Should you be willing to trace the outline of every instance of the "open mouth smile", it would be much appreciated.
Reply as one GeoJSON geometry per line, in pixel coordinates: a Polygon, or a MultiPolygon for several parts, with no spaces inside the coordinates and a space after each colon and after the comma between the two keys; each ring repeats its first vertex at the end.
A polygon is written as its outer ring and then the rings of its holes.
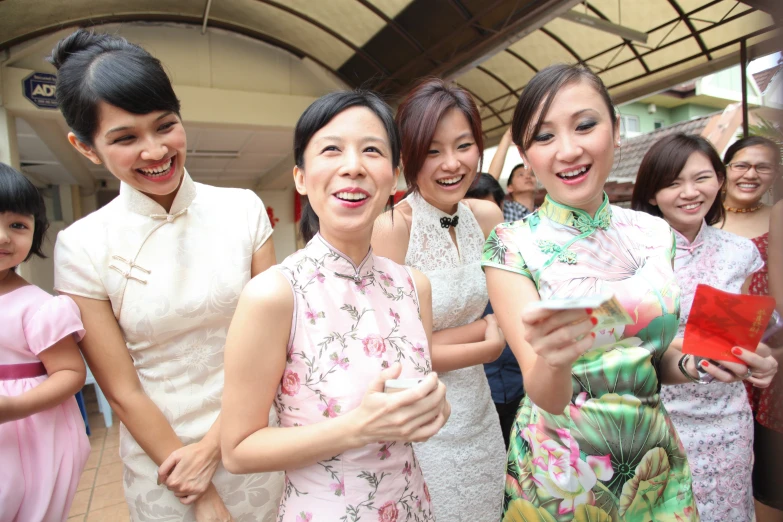
{"type": "Polygon", "coordinates": [[[587,176],[591,169],[591,165],[585,165],[569,170],[560,172],[556,174],[557,177],[567,184],[575,184],[580,182],[584,180],[587,176]]]}
{"type": "Polygon", "coordinates": [[[154,165],[148,167],[135,169],[138,174],[151,181],[158,182],[165,181],[171,178],[175,170],[176,160],[176,156],[172,156],[154,165]]]}

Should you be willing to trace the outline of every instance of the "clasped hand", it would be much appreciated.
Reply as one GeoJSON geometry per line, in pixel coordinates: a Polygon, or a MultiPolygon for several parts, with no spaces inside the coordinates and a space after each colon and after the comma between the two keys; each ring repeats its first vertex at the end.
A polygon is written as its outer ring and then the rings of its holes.
{"type": "Polygon", "coordinates": [[[220,454],[217,448],[202,441],[197,443],[184,446],[172,452],[169,456],[161,465],[158,470],[158,483],[164,485],[178,497],[183,504],[191,504],[206,492],[209,487],[220,460],[220,454]]]}
{"type": "Polygon", "coordinates": [[[385,380],[397,378],[401,372],[401,365],[396,363],[382,372],[368,388],[359,407],[349,413],[353,418],[359,445],[391,441],[414,442],[424,442],[437,433],[447,420],[451,411],[450,406],[446,399],[446,388],[434,372],[430,373],[416,387],[392,393],[384,393],[385,380]]]}

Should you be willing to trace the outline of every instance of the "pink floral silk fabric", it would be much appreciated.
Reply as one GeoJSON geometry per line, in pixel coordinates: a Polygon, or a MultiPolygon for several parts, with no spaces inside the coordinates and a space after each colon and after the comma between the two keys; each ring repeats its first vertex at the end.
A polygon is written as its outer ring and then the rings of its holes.
{"type": "MultiPolygon", "coordinates": [[[[751,480],[753,433],[753,420],[743,384],[739,382],[730,384],[716,384],[709,386],[690,384],[663,387],[661,393],[662,400],[686,449],[691,468],[694,495],[703,520],[752,521],[754,512],[751,480]]],[[[732,293],[741,293],[745,280],[763,267],[763,260],[750,240],[704,224],[692,242],[675,231],[677,253],[675,257],[675,275],[681,290],[681,307],[678,336],[683,337],[697,285],[701,283],[732,293]]]]}
{"type": "MultiPolygon", "coordinates": [[[[403,367],[401,378],[422,378],[431,371],[429,348],[419,312],[418,296],[408,269],[370,252],[358,267],[347,257],[330,245],[318,234],[301,250],[290,256],[278,268],[290,282],[295,296],[295,308],[287,364],[275,400],[280,426],[287,427],[310,425],[340,416],[359,406],[368,387],[382,370],[399,361],[403,367]]],[[[307,467],[286,472],[285,491],[278,511],[278,522],[361,521],[395,522],[399,521],[428,522],[433,520],[427,488],[411,443],[379,442],[334,456],[307,467]]]]}

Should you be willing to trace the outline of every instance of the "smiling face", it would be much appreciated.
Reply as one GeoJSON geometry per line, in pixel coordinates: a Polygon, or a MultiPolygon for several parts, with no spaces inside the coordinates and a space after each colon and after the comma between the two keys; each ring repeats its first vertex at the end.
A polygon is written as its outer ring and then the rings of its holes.
{"type": "Polygon", "coordinates": [[[650,203],[658,206],[664,218],[673,228],[686,235],[690,232],[697,232],[719,193],[721,185],[721,181],[708,157],[700,152],[693,152],[689,157],[683,168],[671,185],[658,191],[650,203]]]}
{"type": "Polygon", "coordinates": [[[11,212],[0,212],[0,279],[4,278],[8,271],[23,262],[26,258],[32,247],[35,225],[34,217],[31,215],[24,215],[11,212]]]}
{"type": "Polygon", "coordinates": [[[741,149],[735,153],[727,169],[727,196],[726,200],[727,206],[738,207],[749,207],[757,205],[765,193],[773,184],[779,175],[779,158],[775,158],[775,153],[771,148],[761,145],[755,145],[741,149]],[[754,167],[743,172],[742,167],[752,166],[754,167]]]}
{"type": "Polygon", "coordinates": [[[157,111],[142,115],[130,113],[101,101],[99,107],[99,125],[91,146],[80,142],[73,134],[69,134],[69,139],[76,148],[95,164],[103,164],[117,178],[143,193],[167,208],[171,205],[184,173],[184,165],[186,157],[186,135],[181,121],[175,112],[157,111]]]}
{"type": "Polygon", "coordinates": [[[319,218],[321,232],[329,241],[331,237],[355,237],[359,234],[367,235],[368,241],[374,221],[383,211],[390,197],[396,190],[399,169],[393,169],[391,146],[384,125],[376,114],[366,107],[351,107],[338,114],[312,136],[304,151],[304,166],[294,168],[294,177],[298,193],[307,195],[311,206],[319,218]]]}
{"type": "MultiPolygon", "coordinates": [[[[546,189],[549,196],[559,203],[584,210],[592,214],[598,209],[603,200],[603,187],[613,164],[613,151],[619,136],[619,125],[613,125],[607,104],[595,87],[584,80],[566,85],[556,93],[538,132],[533,136],[526,150],[520,152],[526,164],[530,166],[546,189]]],[[[540,114],[536,114],[531,121],[538,121],[540,114]]]]}
{"type": "Polygon", "coordinates": [[[423,198],[437,208],[449,214],[454,213],[460,200],[462,200],[476,177],[480,154],[468,120],[461,110],[451,109],[442,116],[435,130],[427,156],[417,176],[418,189],[423,198]]]}

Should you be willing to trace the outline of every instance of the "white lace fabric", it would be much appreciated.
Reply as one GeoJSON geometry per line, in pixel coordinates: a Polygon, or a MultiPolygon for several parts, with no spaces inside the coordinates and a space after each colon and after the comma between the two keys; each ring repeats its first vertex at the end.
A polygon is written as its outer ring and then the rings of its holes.
{"type": "MultiPolygon", "coordinates": [[[[425,443],[416,445],[416,450],[431,494],[436,520],[460,522],[496,522],[501,516],[506,467],[506,454],[498,417],[491,399],[491,393],[482,364],[440,374],[440,378],[446,385],[448,399],[452,408],[450,419],[437,435],[425,443]]],[[[485,238],[479,224],[466,204],[460,202],[458,209],[459,222],[455,228],[458,250],[447,229],[440,225],[440,217],[452,217],[429,204],[417,192],[406,198],[412,210],[412,220],[408,250],[404,263],[425,273],[432,284],[433,331],[469,324],[482,316],[488,301],[485,277],[480,265],[485,238]]]]}

